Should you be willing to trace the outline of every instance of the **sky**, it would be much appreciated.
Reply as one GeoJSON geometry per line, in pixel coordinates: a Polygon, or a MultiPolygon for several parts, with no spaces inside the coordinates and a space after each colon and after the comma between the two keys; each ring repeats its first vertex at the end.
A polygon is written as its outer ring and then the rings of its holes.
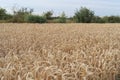
{"type": "Polygon", "coordinates": [[[0,7],[7,9],[8,12],[11,13],[13,8],[14,7],[18,8],[25,7],[34,9],[34,14],[40,14],[40,15],[44,12],[52,10],[54,12],[54,16],[57,16],[60,15],[63,11],[67,14],[65,15],[72,16],[73,16],[76,10],[80,8],[81,7],[86,7],[91,10],[95,12],[95,15],[102,16],[118,15],[120,15],[120,0],[0,0],[0,7]]]}

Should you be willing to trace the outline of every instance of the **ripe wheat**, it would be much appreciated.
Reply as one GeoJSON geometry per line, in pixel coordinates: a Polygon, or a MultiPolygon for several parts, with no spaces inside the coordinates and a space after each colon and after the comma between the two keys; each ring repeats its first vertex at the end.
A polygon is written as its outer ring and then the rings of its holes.
{"type": "Polygon", "coordinates": [[[115,80],[120,73],[120,24],[0,24],[0,80],[115,80]]]}

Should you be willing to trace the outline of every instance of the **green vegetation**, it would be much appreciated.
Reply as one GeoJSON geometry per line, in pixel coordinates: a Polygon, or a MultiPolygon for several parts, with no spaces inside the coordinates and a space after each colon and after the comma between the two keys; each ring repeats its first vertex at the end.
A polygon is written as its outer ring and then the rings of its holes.
{"type": "Polygon", "coordinates": [[[46,18],[42,16],[36,15],[30,15],[26,17],[26,22],[27,22],[30,23],[28,22],[33,23],[45,23],[46,22],[46,18]]]}
{"type": "Polygon", "coordinates": [[[10,14],[5,13],[8,11],[4,10],[6,9],[0,8],[0,22],[8,22],[12,17],[12,15],[10,14]]]}
{"type": "Polygon", "coordinates": [[[64,12],[59,16],[53,16],[53,11],[48,11],[43,13],[43,15],[37,15],[33,14],[33,9],[23,8],[21,8],[17,10],[13,10],[13,14],[8,14],[6,10],[7,9],[1,8],[0,9],[0,23],[12,22],[13,23],[74,23],[72,22],[77,23],[120,23],[120,16],[105,16],[103,17],[97,16],[93,13],[95,12],[85,7],[81,7],[80,9],[76,10],[76,11],[73,17],[66,17],[66,14],[64,12]]]}
{"type": "Polygon", "coordinates": [[[47,20],[51,20],[52,19],[53,11],[48,11],[45,13],[43,13],[43,15],[47,20]]]}
{"type": "Polygon", "coordinates": [[[6,10],[2,8],[0,8],[0,20],[5,20],[6,14],[6,10]]]}
{"type": "Polygon", "coordinates": [[[80,23],[88,23],[92,22],[92,20],[94,16],[94,12],[86,8],[81,7],[81,9],[76,11],[74,18],[75,22],[80,23]]]}
{"type": "Polygon", "coordinates": [[[58,22],[61,23],[66,23],[66,16],[64,12],[63,12],[59,18],[58,22]]]}
{"type": "Polygon", "coordinates": [[[33,11],[33,9],[28,10],[27,8],[22,8],[16,11],[14,9],[13,14],[14,12],[12,22],[13,22],[17,23],[15,22],[20,23],[18,22],[22,23],[20,22],[25,22],[25,20],[26,16],[31,15],[33,11]]]}

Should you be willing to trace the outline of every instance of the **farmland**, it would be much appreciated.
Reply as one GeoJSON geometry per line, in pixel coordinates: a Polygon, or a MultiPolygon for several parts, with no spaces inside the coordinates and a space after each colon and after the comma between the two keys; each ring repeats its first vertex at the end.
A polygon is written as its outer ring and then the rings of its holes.
{"type": "Polygon", "coordinates": [[[0,25],[0,80],[115,80],[115,76],[116,78],[120,73],[120,24],[77,24],[73,23],[69,24],[28,24],[27,23],[23,24],[15,24],[9,23],[5,24],[3,23],[1,24],[0,25]]]}

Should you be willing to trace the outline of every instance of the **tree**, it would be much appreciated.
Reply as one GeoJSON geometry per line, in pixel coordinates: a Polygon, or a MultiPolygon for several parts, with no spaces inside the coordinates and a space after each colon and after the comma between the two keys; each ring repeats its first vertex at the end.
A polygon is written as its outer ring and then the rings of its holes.
{"type": "Polygon", "coordinates": [[[22,8],[18,10],[14,10],[13,13],[14,13],[13,18],[13,22],[25,22],[25,18],[27,15],[31,15],[33,11],[33,9],[28,10],[27,8],[22,8]]]}
{"type": "Polygon", "coordinates": [[[0,20],[5,20],[6,12],[6,10],[2,8],[0,8],[0,20]]]}
{"type": "Polygon", "coordinates": [[[26,18],[26,22],[31,23],[45,23],[46,22],[46,18],[42,16],[36,15],[28,15],[26,18]]]}
{"type": "Polygon", "coordinates": [[[118,16],[104,16],[103,19],[105,23],[120,23],[120,17],[118,16]]]}
{"type": "Polygon", "coordinates": [[[95,16],[92,18],[92,23],[105,23],[105,21],[101,18],[103,17],[95,16]]]}
{"type": "Polygon", "coordinates": [[[59,22],[62,23],[66,23],[66,16],[64,12],[62,12],[61,16],[59,18],[59,22]]]}
{"type": "Polygon", "coordinates": [[[84,23],[88,23],[92,22],[92,18],[94,17],[94,12],[84,7],[80,7],[82,8],[78,10],[75,12],[74,18],[75,22],[81,23],[79,22],[84,23]]]}
{"type": "Polygon", "coordinates": [[[43,13],[43,16],[48,20],[52,19],[53,11],[48,11],[45,13],[43,13]]]}

